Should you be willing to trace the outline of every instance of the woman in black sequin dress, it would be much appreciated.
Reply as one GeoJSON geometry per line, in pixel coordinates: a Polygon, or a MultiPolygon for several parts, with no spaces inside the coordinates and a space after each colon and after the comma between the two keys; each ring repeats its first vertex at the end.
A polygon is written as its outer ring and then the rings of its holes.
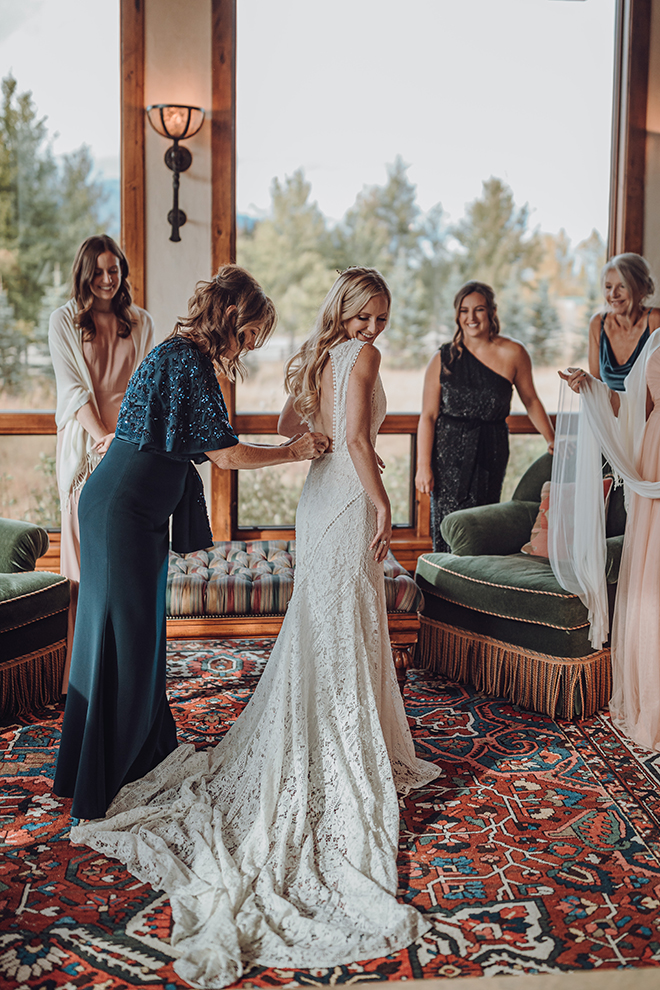
{"type": "Polygon", "coordinates": [[[180,321],[171,336],[151,351],[131,377],[121,406],[115,435],[105,456],[85,485],[79,503],[81,580],[67,700],[54,787],[55,794],[73,798],[72,816],[87,819],[102,818],[119,788],[149,772],[177,746],[176,733],[165,690],[166,638],[166,587],[170,524],[172,517],[172,547],[182,553],[208,547],[213,540],[207,516],[201,479],[193,465],[210,459],[221,468],[254,468],[318,457],[327,447],[328,439],[315,432],[295,437],[279,446],[241,444],[230,425],[214,366],[232,378],[241,367],[240,356],[267,341],[277,320],[273,305],[253,277],[237,266],[224,266],[210,282],[200,282],[190,302],[188,318],[180,321]]]}
{"type": "Polygon", "coordinates": [[[551,452],[554,438],[553,428],[534,387],[530,357],[521,343],[501,335],[494,294],[491,286],[471,280],[459,290],[454,301],[457,328],[452,343],[443,345],[430,361],[425,376],[422,408],[418,430],[416,489],[431,496],[431,527],[435,552],[448,552],[450,548],[441,535],[441,522],[446,515],[456,510],[499,501],[509,453],[507,418],[509,414],[513,387],[517,391],[533,424],[546,440],[551,452]]]}

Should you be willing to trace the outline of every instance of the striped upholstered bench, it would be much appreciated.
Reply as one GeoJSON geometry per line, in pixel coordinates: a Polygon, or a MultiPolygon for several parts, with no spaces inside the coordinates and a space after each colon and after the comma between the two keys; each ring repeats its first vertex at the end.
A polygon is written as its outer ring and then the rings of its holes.
{"type": "MultiPolygon", "coordinates": [[[[168,638],[241,637],[268,637],[278,634],[293,588],[295,561],[295,541],[215,542],[212,549],[183,555],[170,551],[167,590],[168,638]]],[[[403,678],[416,643],[419,627],[418,611],[423,603],[423,597],[414,580],[390,552],[384,564],[388,624],[397,668],[403,678]]]]}

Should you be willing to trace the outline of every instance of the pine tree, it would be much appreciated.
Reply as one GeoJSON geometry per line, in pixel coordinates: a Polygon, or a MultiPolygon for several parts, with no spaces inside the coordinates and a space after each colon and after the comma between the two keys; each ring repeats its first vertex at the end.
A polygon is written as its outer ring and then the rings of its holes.
{"type": "Polygon", "coordinates": [[[483,183],[482,196],[468,205],[465,217],[454,227],[452,232],[462,250],[455,260],[463,282],[473,278],[490,284],[497,293],[516,278],[524,280],[525,269],[536,267],[539,255],[538,235],[528,231],[529,211],[527,205],[517,209],[512,192],[500,179],[492,177],[483,183]]]}
{"type": "Polygon", "coordinates": [[[27,358],[29,344],[36,342],[43,353],[42,312],[50,281],[56,266],[62,271],[70,270],[78,246],[87,236],[102,232],[100,217],[105,198],[102,186],[92,179],[93,163],[89,149],[85,146],[56,160],[52,152],[45,118],[39,118],[30,93],[19,93],[16,81],[11,74],[2,80],[2,100],[0,108],[0,271],[8,304],[12,309],[14,322],[13,343],[0,350],[0,375],[6,389],[17,391],[24,385],[29,371],[27,358]]]}
{"type": "Polygon", "coordinates": [[[558,357],[561,352],[561,345],[562,329],[557,311],[550,298],[548,280],[541,279],[530,309],[530,325],[529,348],[534,362],[543,365],[549,364],[558,357]]]}
{"type": "Polygon", "coordinates": [[[429,314],[425,310],[425,294],[419,271],[410,268],[405,252],[401,250],[394,266],[389,275],[389,285],[392,295],[392,314],[383,345],[388,355],[394,355],[398,367],[421,367],[428,359],[429,353],[433,348],[433,342],[428,343],[429,314]]]}
{"type": "Polygon", "coordinates": [[[9,301],[8,294],[0,281],[0,392],[15,392],[20,386],[24,376],[24,369],[23,360],[25,349],[25,339],[15,318],[14,308],[9,301]]]}
{"type": "Polygon", "coordinates": [[[313,324],[319,305],[337,276],[327,258],[331,251],[325,219],[315,202],[309,202],[311,186],[305,178],[303,170],[299,169],[282,183],[275,178],[271,186],[271,212],[268,218],[257,221],[251,232],[245,231],[238,238],[238,261],[253,274],[276,303],[281,329],[291,337],[291,351],[296,350],[296,341],[307,336],[313,324]]]}

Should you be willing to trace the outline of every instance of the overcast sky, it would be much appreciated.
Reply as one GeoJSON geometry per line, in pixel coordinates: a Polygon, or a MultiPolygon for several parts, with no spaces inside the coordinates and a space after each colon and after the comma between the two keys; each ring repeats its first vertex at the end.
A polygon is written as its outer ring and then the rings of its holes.
{"type": "MultiPolygon", "coordinates": [[[[364,185],[385,182],[385,164],[402,154],[424,211],[440,200],[452,221],[462,216],[465,204],[480,194],[482,181],[494,174],[510,184],[517,202],[531,205],[533,225],[552,232],[564,226],[575,243],[596,228],[606,235],[608,202],[614,0],[405,0],[243,0],[238,0],[238,211],[266,211],[271,180],[303,167],[312,185],[312,195],[327,216],[338,220],[364,185]]],[[[57,154],[88,142],[99,166],[108,176],[118,175],[119,109],[118,0],[0,0],[0,72],[13,71],[21,90],[31,89],[40,114],[47,115],[57,154]]]]}

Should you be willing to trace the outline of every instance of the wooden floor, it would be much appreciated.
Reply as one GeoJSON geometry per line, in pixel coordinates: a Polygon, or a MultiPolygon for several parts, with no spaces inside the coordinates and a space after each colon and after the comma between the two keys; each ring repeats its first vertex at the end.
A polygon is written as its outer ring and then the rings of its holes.
{"type": "MultiPolygon", "coordinates": [[[[472,977],[384,982],[378,985],[385,990],[449,990],[449,986],[455,990],[660,990],[660,966],[656,968],[638,969],[616,969],[562,972],[537,975],[512,975],[476,978],[472,977]]],[[[374,982],[352,984],[352,988],[374,988],[374,982]]]]}

